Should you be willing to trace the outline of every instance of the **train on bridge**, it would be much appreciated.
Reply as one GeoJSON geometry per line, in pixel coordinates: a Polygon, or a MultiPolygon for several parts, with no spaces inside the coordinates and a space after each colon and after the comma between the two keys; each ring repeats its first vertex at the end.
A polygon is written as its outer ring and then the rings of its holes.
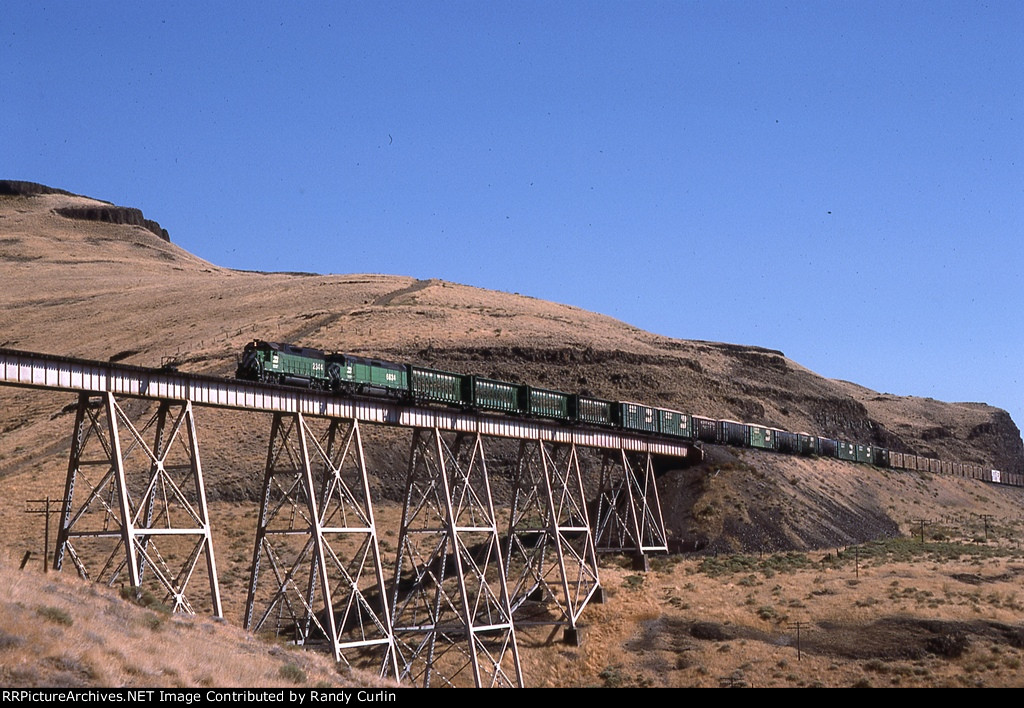
{"type": "Polygon", "coordinates": [[[419,405],[446,405],[472,410],[548,419],[671,438],[773,451],[786,454],[825,457],[877,466],[961,476],[1024,487],[1024,475],[1002,473],[973,464],[945,461],[873,445],[804,433],[791,432],[764,425],[702,417],[685,412],[632,402],[614,401],[418,366],[286,344],[255,340],[246,345],[239,359],[235,378],[349,394],[392,397],[419,405]]]}

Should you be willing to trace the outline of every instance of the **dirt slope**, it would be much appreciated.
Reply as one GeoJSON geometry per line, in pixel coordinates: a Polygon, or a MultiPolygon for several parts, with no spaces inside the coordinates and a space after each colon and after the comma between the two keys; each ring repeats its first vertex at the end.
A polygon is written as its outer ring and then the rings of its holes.
{"type": "MultiPolygon", "coordinates": [[[[111,204],[28,183],[0,184],[0,346],[153,366],[172,356],[185,371],[231,376],[237,354],[248,340],[261,338],[384,357],[617,399],[640,400],[718,418],[738,419],[886,445],[892,448],[1024,472],[1024,454],[1017,427],[1005,412],[980,403],[950,403],[880,394],[850,383],[824,379],[775,351],[756,347],[670,339],[573,307],[440,281],[381,275],[332,275],[238,272],[214,266],[172,244],[156,223],[111,204]]],[[[1024,492],[973,481],[893,472],[838,462],[711,448],[703,465],[662,471],[658,486],[673,546],[716,552],[827,548],[913,532],[920,521],[993,515],[994,523],[1017,523],[1024,492]]],[[[269,417],[199,409],[197,416],[227,618],[237,624],[244,598],[259,489],[269,431],[269,417]]],[[[12,503],[0,506],[8,565],[41,542],[40,518],[23,513],[22,501],[62,494],[73,417],[72,396],[0,387],[0,493],[12,503]]],[[[590,620],[625,637],[578,652],[548,648],[523,660],[548,666],[578,662],[588,667],[580,678],[550,678],[558,685],[613,681],[618,658],[594,659],[591,651],[615,652],[630,631],[613,602],[590,620]]],[[[383,500],[381,518],[394,518],[402,487],[409,441],[368,429],[375,499],[383,500]]],[[[645,608],[644,622],[689,621],[704,619],[668,589],[669,603],[645,608]]],[[[683,658],[667,685],[706,685],[708,668],[679,677],[683,658]]],[[[611,569],[608,584],[633,589],[632,575],[611,569]]],[[[500,501],[504,466],[497,464],[493,476],[500,501]]],[[[688,569],[665,581],[689,587],[688,569]]],[[[721,646],[707,653],[707,668],[724,655],[721,646]]],[[[734,591],[715,586],[707,591],[716,598],[734,591]]],[[[744,667],[739,648],[731,656],[744,667]]]]}
{"type": "MultiPolygon", "coordinates": [[[[230,376],[239,350],[253,337],[386,357],[618,399],[639,400],[720,418],[738,419],[886,445],[895,449],[978,463],[1024,473],[1024,452],[1016,426],[1004,411],[978,403],[949,403],[879,394],[849,383],[824,379],[777,352],[757,347],[673,339],[644,332],[617,320],[564,305],[440,281],[381,275],[332,275],[238,272],[211,265],[164,239],[151,223],[123,224],[66,217],[114,205],[29,183],[0,182],[0,312],[0,346],[157,366],[168,356],[177,357],[183,370],[230,376]]],[[[46,454],[66,443],[68,397],[0,389],[0,477],[62,469],[46,454]]],[[[214,496],[245,498],[253,489],[252,472],[260,469],[262,453],[247,420],[213,412],[202,413],[218,431],[204,442],[205,464],[226,477],[211,484],[214,496]]]]}

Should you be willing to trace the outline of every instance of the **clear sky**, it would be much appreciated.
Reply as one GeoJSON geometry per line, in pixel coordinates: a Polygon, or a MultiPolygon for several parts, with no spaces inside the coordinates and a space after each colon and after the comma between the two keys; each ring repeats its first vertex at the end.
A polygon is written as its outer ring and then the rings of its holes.
{"type": "Polygon", "coordinates": [[[374,272],[438,278],[571,304],[668,336],[770,346],[825,376],[847,379],[883,392],[990,403],[1007,409],[1024,426],[1024,296],[1021,289],[1024,255],[1024,2],[771,1],[383,2],[67,2],[8,3],[0,16],[0,178],[31,180],[141,209],[187,250],[227,268],[335,273],[374,272]]]}

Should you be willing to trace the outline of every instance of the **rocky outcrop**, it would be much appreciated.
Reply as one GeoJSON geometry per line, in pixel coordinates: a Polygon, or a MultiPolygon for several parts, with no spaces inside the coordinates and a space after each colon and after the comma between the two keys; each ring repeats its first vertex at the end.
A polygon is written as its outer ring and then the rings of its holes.
{"type": "MultiPolygon", "coordinates": [[[[170,242],[169,234],[158,222],[145,218],[141,209],[117,206],[111,203],[98,200],[92,200],[98,203],[94,206],[71,206],[55,208],[54,212],[66,218],[101,222],[114,224],[140,226],[148,230],[166,242],[170,242]]],[[[30,196],[55,194],[76,197],[82,196],[71,192],[28,181],[8,180],[0,180],[0,196],[30,196]]]]}
{"type": "Polygon", "coordinates": [[[67,191],[28,181],[6,180],[0,180],[0,196],[29,196],[41,194],[59,194],[69,196],[79,196],[67,191]]]}
{"type": "Polygon", "coordinates": [[[142,211],[135,208],[112,206],[101,206],[63,207],[55,209],[56,213],[67,218],[139,226],[145,228],[165,241],[170,242],[168,231],[162,228],[158,222],[144,218],[142,211]]]}
{"type": "Polygon", "coordinates": [[[990,421],[976,425],[968,432],[967,438],[974,447],[992,451],[992,461],[996,468],[1003,471],[1024,474],[1024,446],[1019,429],[1007,412],[1001,409],[992,409],[990,421]]]}

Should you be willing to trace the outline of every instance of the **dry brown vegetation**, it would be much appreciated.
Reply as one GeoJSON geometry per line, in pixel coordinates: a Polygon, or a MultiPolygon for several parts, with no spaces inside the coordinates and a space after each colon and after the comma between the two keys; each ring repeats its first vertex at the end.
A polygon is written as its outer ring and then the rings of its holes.
{"type": "Polygon", "coordinates": [[[45,575],[33,565],[22,572],[7,554],[0,558],[0,684],[9,687],[239,687],[388,686],[371,674],[352,672],[335,664],[328,655],[265,642],[226,622],[211,617],[172,615],[163,608],[149,609],[120,597],[117,590],[81,580],[69,573],[45,575]]]}
{"type": "MultiPolygon", "coordinates": [[[[703,547],[705,556],[654,560],[652,573],[637,574],[608,556],[601,571],[608,602],[587,609],[588,641],[576,649],[529,634],[522,636],[524,672],[530,685],[902,685],[1020,685],[1020,580],[1021,490],[926,474],[900,473],[833,461],[711,449],[707,461],[696,467],[663,470],[658,486],[673,542],[703,547]],[[895,539],[862,563],[859,577],[848,552],[837,560],[834,551],[881,538],[895,539]],[[923,526],[927,541],[963,539],[954,549],[898,545],[923,526]],[[979,514],[989,514],[999,540],[985,542],[979,514]],[[798,661],[794,624],[807,622],[798,661]]],[[[756,347],[670,339],[577,308],[437,281],[382,275],[263,274],[226,270],[203,261],[139,226],[68,219],[55,210],[96,206],[95,199],[54,193],[0,197],[0,346],[153,366],[172,354],[184,371],[230,376],[237,352],[252,338],[287,341],[586,392],[608,398],[642,400],[713,416],[763,422],[1024,472],[1019,430],[1004,412],[979,403],[954,404],[882,394],[818,376],[776,352],[756,347]]],[[[10,568],[23,553],[42,545],[41,517],[23,514],[22,501],[62,494],[74,414],[71,395],[0,388],[0,527],[8,541],[0,563],[3,622],[0,626],[0,683],[18,685],[288,685],[281,666],[298,666],[309,683],[344,680],[323,657],[255,641],[238,631],[251,559],[258,493],[269,435],[269,417],[204,409],[196,412],[227,620],[184,619],[133,606],[104,589],[10,568]],[[187,659],[193,644],[219,647],[212,658],[187,659]],[[233,662],[255,667],[244,674],[233,662]]],[[[365,432],[384,551],[393,550],[409,439],[371,428],[365,432]]],[[[496,499],[506,499],[502,466],[495,464],[496,499]]]]}
{"type": "Polygon", "coordinates": [[[1024,602],[1020,584],[1024,557],[1016,547],[909,540],[904,539],[867,545],[840,553],[794,553],[754,556],[735,555],[688,559],[670,557],[655,561],[651,572],[642,575],[610,562],[601,572],[609,600],[588,610],[589,631],[584,649],[546,648],[526,654],[546,685],[657,686],[931,686],[1021,686],[1024,633],[1020,623],[1024,602]]]}
{"type": "MultiPolygon", "coordinates": [[[[586,609],[583,646],[558,644],[547,630],[523,630],[518,637],[527,685],[557,687],[817,686],[1022,687],[1024,555],[1018,541],[995,537],[1003,533],[1020,538],[1021,524],[991,529],[991,541],[982,541],[981,527],[930,526],[925,540],[898,539],[826,552],[653,558],[649,573],[637,573],[622,556],[603,556],[601,574],[606,600],[586,609]]],[[[65,574],[44,576],[37,570],[16,571],[6,558],[0,566],[0,682],[9,686],[377,686],[371,676],[339,670],[326,655],[254,639],[229,623],[201,617],[183,617],[137,606],[110,590],[65,574]]]]}

